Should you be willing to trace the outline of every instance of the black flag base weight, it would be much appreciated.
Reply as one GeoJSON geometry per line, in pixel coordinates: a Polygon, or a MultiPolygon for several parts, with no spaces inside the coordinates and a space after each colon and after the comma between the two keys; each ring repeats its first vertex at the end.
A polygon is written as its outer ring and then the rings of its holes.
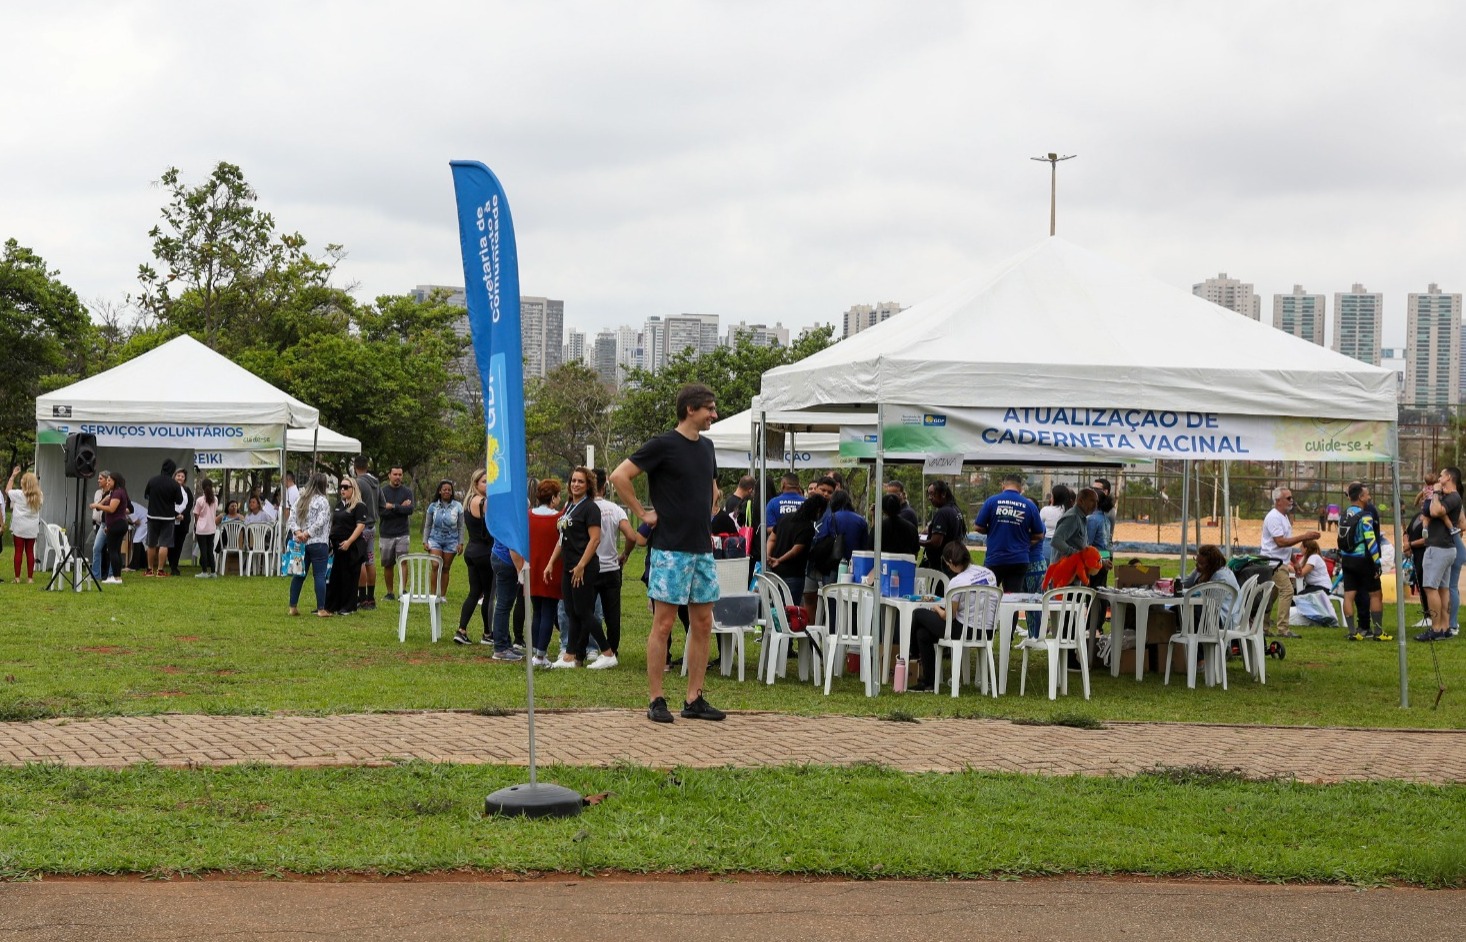
{"type": "Polygon", "coordinates": [[[491,793],[486,800],[486,814],[490,816],[521,816],[530,818],[547,817],[571,817],[580,814],[583,802],[582,797],[577,791],[558,785],[543,783],[529,783],[506,787],[491,793]]]}

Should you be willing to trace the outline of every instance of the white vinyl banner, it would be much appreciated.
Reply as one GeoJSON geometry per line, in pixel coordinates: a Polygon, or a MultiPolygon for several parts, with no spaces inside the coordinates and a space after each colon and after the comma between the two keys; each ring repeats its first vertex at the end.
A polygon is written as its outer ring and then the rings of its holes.
{"type": "MultiPolygon", "coordinates": [[[[1169,459],[1238,460],[1242,461],[1323,460],[1369,462],[1390,460],[1390,422],[1359,421],[1117,408],[1065,408],[1029,407],[931,410],[913,406],[886,405],[882,416],[886,455],[945,455],[960,451],[973,460],[998,462],[1169,459]]],[[[874,457],[874,434],[851,431],[841,435],[841,454],[857,457],[874,457]]]]}
{"type": "Polygon", "coordinates": [[[253,450],[247,451],[229,451],[196,451],[194,457],[194,465],[202,470],[217,469],[275,468],[279,466],[280,456],[278,451],[253,450]]]}
{"type": "Polygon", "coordinates": [[[38,437],[42,443],[62,442],[70,433],[88,433],[96,435],[98,447],[165,448],[193,448],[197,450],[229,450],[280,449],[284,443],[285,428],[279,425],[146,423],[71,422],[41,419],[38,423],[38,437]]]}

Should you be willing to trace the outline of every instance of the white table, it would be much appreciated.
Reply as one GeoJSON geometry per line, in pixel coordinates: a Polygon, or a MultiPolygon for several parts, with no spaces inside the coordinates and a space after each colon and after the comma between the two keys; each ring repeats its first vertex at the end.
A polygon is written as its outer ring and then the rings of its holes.
{"type": "Polygon", "coordinates": [[[1145,649],[1150,609],[1155,606],[1173,606],[1181,603],[1181,597],[1150,590],[1105,588],[1098,590],[1098,595],[1113,606],[1111,631],[1110,666],[1112,677],[1118,677],[1120,673],[1121,650],[1125,620],[1122,616],[1123,606],[1130,605],[1136,609],[1135,660],[1135,680],[1142,681],[1145,664],[1145,649]]]}
{"type": "MultiPolygon", "coordinates": [[[[1008,674],[1012,638],[1018,630],[1016,623],[1017,616],[1024,613],[1042,611],[1043,604],[1041,595],[1030,593],[1004,594],[999,611],[997,630],[1002,639],[999,654],[998,677],[998,691],[1000,695],[1005,694],[1008,674]]],[[[1027,630],[1025,625],[1023,631],[1026,636],[1027,630]]]]}
{"type": "MultiPolygon", "coordinates": [[[[916,610],[942,604],[942,600],[934,597],[926,600],[913,600],[908,597],[895,597],[881,596],[880,600],[883,632],[887,623],[885,617],[888,613],[897,616],[899,632],[900,656],[909,667],[910,662],[912,623],[913,614],[916,610]]],[[[888,682],[891,674],[890,646],[883,637],[881,647],[880,682],[884,683],[888,682]]]]}

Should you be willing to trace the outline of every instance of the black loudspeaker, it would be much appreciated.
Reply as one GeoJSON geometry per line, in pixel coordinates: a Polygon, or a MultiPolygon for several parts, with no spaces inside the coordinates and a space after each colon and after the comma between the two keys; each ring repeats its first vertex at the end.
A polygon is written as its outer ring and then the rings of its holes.
{"type": "Polygon", "coordinates": [[[85,433],[73,433],[67,436],[64,447],[65,476],[69,478],[89,479],[95,476],[97,469],[97,440],[95,434],[85,433]]]}

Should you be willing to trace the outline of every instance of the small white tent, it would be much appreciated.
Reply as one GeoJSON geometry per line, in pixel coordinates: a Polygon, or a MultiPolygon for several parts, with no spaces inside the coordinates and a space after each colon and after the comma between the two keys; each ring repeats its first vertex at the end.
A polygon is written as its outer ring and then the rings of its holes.
{"type": "MultiPolygon", "coordinates": [[[[96,434],[100,466],[124,474],[135,500],[140,500],[146,479],[157,473],[164,459],[171,459],[180,467],[283,467],[287,428],[315,428],[319,412],[268,383],[187,335],[177,337],[112,369],[39,397],[36,406],[37,434],[36,468],[47,497],[44,518],[70,527],[76,517],[75,482],[64,477],[63,444],[72,431],[96,434]]],[[[85,484],[84,501],[90,501],[92,483],[85,484]]]]}
{"type": "MultiPolygon", "coordinates": [[[[795,430],[784,434],[782,457],[776,457],[779,450],[779,441],[772,441],[770,447],[775,450],[768,463],[770,468],[780,470],[810,468],[831,468],[841,463],[839,452],[839,435],[828,432],[813,432],[801,434],[795,430]]],[[[718,467],[723,469],[756,468],[753,449],[754,422],[752,410],[745,410],[716,422],[704,435],[714,442],[718,467]]],[[[838,422],[840,417],[832,415],[823,417],[824,422],[838,422]]],[[[809,420],[810,416],[786,416],[787,419],[809,420]]],[[[873,432],[873,423],[868,429],[873,432]]]]}

